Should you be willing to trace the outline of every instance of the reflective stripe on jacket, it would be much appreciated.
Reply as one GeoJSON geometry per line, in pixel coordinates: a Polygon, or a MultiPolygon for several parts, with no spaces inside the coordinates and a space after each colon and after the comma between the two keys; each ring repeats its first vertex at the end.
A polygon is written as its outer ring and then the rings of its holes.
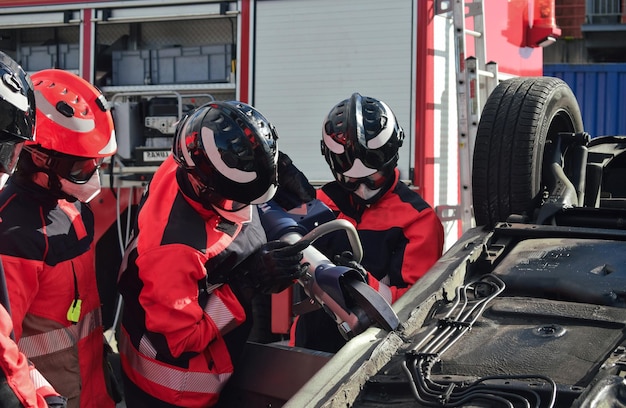
{"type": "Polygon", "coordinates": [[[24,354],[31,359],[77,346],[79,341],[85,338],[97,329],[101,325],[100,310],[92,310],[83,317],[80,321],[73,325],[29,336],[23,336],[19,341],[18,345],[24,354]]]}
{"type": "MultiPolygon", "coordinates": [[[[6,385],[11,388],[18,402],[22,404],[25,408],[47,408],[47,404],[44,397],[51,395],[58,395],[50,385],[32,365],[28,363],[26,356],[20,352],[16,343],[9,337],[12,330],[12,322],[10,317],[5,308],[0,305],[0,369],[6,380],[6,385]]],[[[11,401],[1,401],[0,406],[4,403],[9,404],[11,401]]]]}
{"type": "MultiPolygon", "coordinates": [[[[126,332],[122,331],[119,344],[119,350],[126,373],[133,382],[141,384],[145,387],[149,387],[150,395],[167,402],[186,407],[197,406],[206,406],[215,402],[217,396],[232,373],[232,365],[227,364],[226,372],[193,371],[164,364],[156,359],[157,355],[156,350],[145,336],[141,338],[139,349],[133,346],[126,332]],[[171,401],[171,395],[178,395],[175,399],[171,401]]],[[[218,355],[228,351],[217,346],[216,350],[218,355]]],[[[219,342],[221,346],[225,347],[224,342],[219,342]]]]}

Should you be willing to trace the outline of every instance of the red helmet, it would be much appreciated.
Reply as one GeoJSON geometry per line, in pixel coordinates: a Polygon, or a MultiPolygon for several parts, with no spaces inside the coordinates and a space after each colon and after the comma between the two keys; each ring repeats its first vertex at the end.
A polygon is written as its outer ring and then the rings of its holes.
{"type": "Polygon", "coordinates": [[[36,140],[25,143],[24,151],[20,157],[20,164],[16,172],[19,177],[40,173],[47,174],[47,187],[53,195],[70,200],[90,201],[101,190],[98,169],[105,157],[114,155],[117,149],[113,119],[106,100],[98,89],[82,78],[67,71],[56,69],[47,69],[37,72],[31,76],[35,91],[36,113],[36,140]]]}
{"type": "Polygon", "coordinates": [[[36,131],[37,139],[33,142],[27,142],[27,145],[38,145],[44,149],[68,155],[86,158],[102,158],[114,155],[117,149],[113,119],[106,100],[98,89],[82,78],[70,72],[58,69],[47,69],[34,73],[31,77],[35,89],[37,126],[36,131]]]}

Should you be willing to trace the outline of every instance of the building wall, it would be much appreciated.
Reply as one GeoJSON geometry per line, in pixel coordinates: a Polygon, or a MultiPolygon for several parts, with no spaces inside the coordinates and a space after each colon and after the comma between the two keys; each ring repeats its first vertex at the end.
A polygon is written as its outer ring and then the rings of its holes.
{"type": "Polygon", "coordinates": [[[626,105],[626,64],[622,63],[605,64],[548,64],[544,66],[544,75],[561,78],[572,88],[581,109],[585,129],[592,137],[608,135],[626,135],[626,115],[624,114],[626,105]]]}
{"type": "Polygon", "coordinates": [[[585,0],[555,0],[555,9],[556,23],[562,31],[561,36],[561,40],[578,39],[582,38],[581,25],[585,23],[585,0]]]}

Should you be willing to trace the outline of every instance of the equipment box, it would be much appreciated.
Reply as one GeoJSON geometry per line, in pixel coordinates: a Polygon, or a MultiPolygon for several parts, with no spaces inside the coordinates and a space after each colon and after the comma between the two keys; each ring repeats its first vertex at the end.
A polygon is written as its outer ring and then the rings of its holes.
{"type": "Polygon", "coordinates": [[[25,71],[32,72],[52,68],[56,68],[68,70],[79,70],[79,44],[63,44],[38,46],[24,46],[20,48],[20,53],[19,57],[21,64],[25,71]]]}
{"type": "Polygon", "coordinates": [[[150,50],[126,50],[122,51],[112,51],[112,85],[150,85],[150,80],[149,74],[150,72],[150,50]]]}
{"type": "Polygon", "coordinates": [[[231,60],[230,45],[222,44],[192,47],[180,47],[157,49],[113,51],[112,56],[112,85],[116,86],[123,85],[153,85],[228,82],[230,78],[230,68],[231,60]]]}
{"type": "Polygon", "coordinates": [[[180,47],[152,50],[152,67],[151,76],[152,84],[173,84],[219,82],[225,82],[229,81],[230,65],[230,45],[210,45],[208,46],[186,47],[180,47]]]}

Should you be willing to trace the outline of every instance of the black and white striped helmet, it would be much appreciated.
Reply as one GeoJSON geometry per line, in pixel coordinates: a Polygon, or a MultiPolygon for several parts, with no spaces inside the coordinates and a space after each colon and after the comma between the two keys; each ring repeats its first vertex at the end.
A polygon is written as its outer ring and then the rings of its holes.
{"type": "Polygon", "coordinates": [[[348,189],[353,191],[359,183],[371,184],[369,188],[376,189],[390,176],[398,161],[398,150],[404,140],[404,133],[397,120],[395,115],[388,105],[377,99],[354,93],[351,97],[340,102],[333,107],[324,120],[322,133],[321,150],[334,175],[338,182],[348,189]],[[376,178],[377,173],[382,176],[376,178]]]}
{"type": "Polygon", "coordinates": [[[34,140],[36,118],[35,109],[35,99],[32,81],[20,65],[5,53],[0,52],[0,188],[2,188],[7,176],[14,172],[24,142],[34,140]]]}
{"type": "Polygon", "coordinates": [[[258,204],[269,201],[276,192],[277,186],[278,135],[273,125],[257,110],[251,106],[237,101],[214,101],[195,109],[180,121],[177,127],[173,143],[173,156],[179,165],[191,173],[205,187],[201,197],[223,209],[237,209],[232,203],[226,205],[225,200],[243,204],[258,204]]]}

